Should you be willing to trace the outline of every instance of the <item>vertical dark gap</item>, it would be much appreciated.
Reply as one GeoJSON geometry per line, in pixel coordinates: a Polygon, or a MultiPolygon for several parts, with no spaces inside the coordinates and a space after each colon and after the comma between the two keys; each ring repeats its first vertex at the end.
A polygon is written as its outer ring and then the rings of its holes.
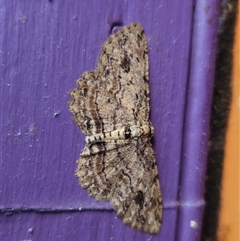
{"type": "Polygon", "coordinates": [[[223,166],[225,139],[226,129],[228,120],[230,103],[231,101],[231,80],[232,64],[233,58],[232,53],[234,37],[234,32],[237,9],[237,0],[227,0],[222,2],[222,14],[219,20],[218,40],[216,62],[215,77],[213,95],[212,111],[211,114],[210,129],[209,146],[205,187],[205,194],[204,196],[206,204],[203,217],[201,239],[203,241],[215,241],[217,236],[218,223],[219,219],[219,212],[221,196],[221,189],[223,166]]]}

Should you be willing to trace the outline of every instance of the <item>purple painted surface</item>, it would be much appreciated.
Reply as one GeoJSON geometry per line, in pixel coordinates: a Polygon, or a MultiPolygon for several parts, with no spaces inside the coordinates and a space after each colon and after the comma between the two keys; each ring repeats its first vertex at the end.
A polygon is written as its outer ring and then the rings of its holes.
{"type": "MultiPolygon", "coordinates": [[[[50,241],[63,240],[81,240],[85,241],[100,240],[120,240],[133,241],[156,240],[160,240],[156,237],[149,234],[136,231],[133,231],[130,227],[123,225],[120,219],[116,218],[114,212],[98,211],[84,211],[80,212],[74,212],[58,213],[54,214],[50,213],[16,213],[11,216],[0,216],[0,222],[5,224],[5,229],[0,234],[5,238],[0,240],[23,240],[27,241],[34,240],[46,240],[50,241]]],[[[173,215],[173,211],[167,211],[170,218],[163,224],[162,236],[167,237],[167,240],[174,240],[175,230],[174,232],[175,224],[175,216],[173,215]],[[173,222],[174,226],[170,229],[168,228],[173,222]]]]}
{"type": "MultiPolygon", "coordinates": [[[[178,195],[180,171],[182,171],[181,177],[189,172],[189,166],[181,166],[183,127],[189,72],[193,6],[194,1],[188,0],[178,2],[173,0],[167,1],[76,1],[72,0],[64,1],[5,1],[1,3],[0,13],[1,23],[1,108],[0,121],[1,125],[0,176],[0,206],[2,212],[16,210],[9,217],[5,214],[0,217],[0,240],[21,240],[25,239],[42,240],[80,240],[109,240],[114,236],[113,240],[176,240],[178,220],[178,195]],[[74,174],[77,159],[84,145],[84,138],[72,120],[66,104],[69,100],[68,91],[75,87],[75,81],[84,71],[94,69],[103,43],[107,38],[114,23],[125,25],[137,21],[143,25],[148,39],[150,63],[150,76],[151,120],[155,129],[153,142],[159,169],[164,205],[163,224],[159,234],[152,236],[129,228],[117,219],[108,202],[98,202],[88,196],[86,191],[80,188],[74,174]],[[35,210],[47,210],[47,213],[31,213],[35,210]],[[31,227],[33,232],[27,233],[31,227]]],[[[207,112],[201,109],[199,118],[206,118],[205,125],[195,127],[198,131],[207,133],[210,102],[207,101],[201,108],[207,108],[207,112]]],[[[198,188],[202,188],[204,164],[200,168],[199,183],[196,193],[197,199],[190,199],[190,204],[203,200],[198,188]]],[[[188,186],[182,185],[186,181],[182,177],[181,188],[185,194],[180,196],[184,203],[188,202],[188,186]]],[[[191,152],[198,152],[199,159],[194,161],[200,165],[205,161],[205,153],[201,157],[199,147],[191,146],[191,152]]],[[[212,63],[212,52],[202,53],[212,63]]],[[[185,206],[182,205],[180,215],[182,221],[185,214],[185,206]]],[[[194,95],[187,100],[192,103],[196,115],[194,95]]],[[[195,183],[189,183],[191,193],[195,188],[195,183]]],[[[205,81],[209,81],[210,93],[212,80],[209,76],[205,81]]],[[[209,42],[214,41],[214,36],[209,36],[209,42]]],[[[189,81],[199,81],[192,77],[189,81]]],[[[209,31],[216,31],[212,27],[209,31]]],[[[191,141],[196,140],[193,135],[191,141]]],[[[207,94],[209,100],[211,93],[207,94]]],[[[206,97],[199,95],[200,99],[206,97]]],[[[194,122],[190,128],[194,128],[194,122]]]]}
{"type": "Polygon", "coordinates": [[[217,34],[218,19],[220,3],[217,1],[204,0],[202,1],[197,1],[194,17],[194,29],[193,34],[189,82],[186,112],[186,116],[183,146],[183,152],[181,176],[180,189],[180,204],[178,220],[178,240],[182,241],[189,240],[199,240],[201,232],[201,222],[204,205],[203,194],[204,190],[205,172],[207,158],[209,129],[209,121],[212,99],[213,81],[214,77],[217,34]]]}

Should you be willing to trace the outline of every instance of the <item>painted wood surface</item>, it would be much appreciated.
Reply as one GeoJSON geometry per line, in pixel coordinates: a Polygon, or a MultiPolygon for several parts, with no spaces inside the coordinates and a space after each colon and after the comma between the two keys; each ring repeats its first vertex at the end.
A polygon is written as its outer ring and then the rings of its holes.
{"type": "MultiPolygon", "coordinates": [[[[181,174],[187,175],[192,172],[182,165],[184,140],[184,125],[187,103],[193,102],[188,114],[192,108],[198,113],[197,108],[201,108],[200,115],[194,120],[190,118],[189,122],[203,119],[208,121],[211,102],[212,75],[214,64],[214,48],[195,49],[195,55],[202,54],[200,63],[191,62],[193,56],[192,52],[193,26],[204,26],[199,33],[206,31],[212,33],[207,40],[213,43],[215,39],[216,17],[218,1],[203,1],[197,8],[205,18],[194,18],[195,1],[190,0],[178,1],[76,1],[72,0],[64,1],[5,1],[1,3],[0,13],[1,25],[1,133],[0,204],[1,208],[0,225],[0,240],[159,240],[177,240],[185,235],[193,240],[199,240],[201,216],[203,205],[201,184],[197,187],[181,174]],[[84,145],[84,138],[72,120],[67,105],[69,99],[68,90],[75,88],[75,80],[86,70],[90,70],[95,68],[102,43],[106,40],[114,26],[125,25],[137,21],[143,25],[148,39],[150,68],[150,90],[151,120],[155,129],[153,142],[159,171],[164,204],[163,224],[160,233],[156,235],[145,234],[130,228],[122,223],[116,216],[108,202],[98,202],[88,196],[86,191],[80,188],[74,174],[77,159],[84,145]],[[190,191],[196,194],[193,200],[180,203],[181,188],[186,187],[180,180],[186,180],[191,187],[190,191]],[[197,70],[190,76],[190,68],[204,66],[203,58],[210,64],[210,72],[203,68],[206,73],[202,87],[199,83],[197,70]],[[179,206],[181,206],[180,218],[182,226],[177,227],[179,206]],[[192,227],[189,222],[193,217],[198,224],[192,227]],[[188,91],[189,80],[192,87],[190,100],[188,91]],[[204,88],[198,92],[193,91],[196,87],[204,88]],[[209,88],[209,93],[200,94],[209,88]],[[202,104],[202,99],[207,97],[206,101],[202,104]],[[189,217],[184,222],[186,213],[189,217]]],[[[201,159],[193,158],[192,162],[201,163],[198,173],[191,176],[191,180],[204,177],[205,155],[207,146],[208,122],[195,130],[205,136],[187,139],[196,142],[196,146],[191,146],[191,155],[201,156],[201,159]],[[203,151],[204,155],[197,155],[203,151]]],[[[183,163],[189,163],[190,157],[183,163]]]]}

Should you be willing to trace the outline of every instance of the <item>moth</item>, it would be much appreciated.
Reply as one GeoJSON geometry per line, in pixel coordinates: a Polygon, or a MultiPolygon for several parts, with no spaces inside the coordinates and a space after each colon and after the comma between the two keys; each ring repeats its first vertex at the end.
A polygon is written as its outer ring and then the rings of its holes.
{"type": "Polygon", "coordinates": [[[89,195],[94,197],[98,200],[109,200],[116,213],[124,223],[135,229],[150,233],[157,233],[160,229],[162,218],[162,202],[156,160],[150,140],[154,132],[153,126],[149,120],[149,85],[147,40],[142,26],[138,23],[132,23],[109,36],[102,48],[96,69],[91,71],[84,72],[77,82],[77,87],[70,92],[71,100],[69,104],[69,108],[77,125],[86,136],[86,144],[77,162],[76,175],[79,179],[80,185],[88,190],[89,195]]]}

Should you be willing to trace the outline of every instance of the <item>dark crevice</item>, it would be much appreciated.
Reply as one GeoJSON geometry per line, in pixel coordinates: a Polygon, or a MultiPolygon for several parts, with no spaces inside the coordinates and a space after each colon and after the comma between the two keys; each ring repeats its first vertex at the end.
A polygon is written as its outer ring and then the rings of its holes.
{"type": "Polygon", "coordinates": [[[219,218],[219,212],[221,197],[221,188],[223,168],[224,153],[226,130],[228,120],[230,103],[231,101],[231,77],[233,56],[232,53],[234,37],[234,33],[237,9],[237,0],[224,1],[223,5],[222,14],[220,18],[219,26],[216,62],[215,78],[213,95],[212,111],[210,125],[210,134],[207,166],[205,188],[205,196],[204,196],[206,204],[203,217],[202,228],[202,233],[201,240],[215,241],[217,238],[217,234],[219,218]]]}
{"type": "Polygon", "coordinates": [[[123,24],[121,21],[115,21],[117,22],[113,22],[111,25],[109,34],[113,34],[114,33],[120,28],[124,25],[123,24]]]}

